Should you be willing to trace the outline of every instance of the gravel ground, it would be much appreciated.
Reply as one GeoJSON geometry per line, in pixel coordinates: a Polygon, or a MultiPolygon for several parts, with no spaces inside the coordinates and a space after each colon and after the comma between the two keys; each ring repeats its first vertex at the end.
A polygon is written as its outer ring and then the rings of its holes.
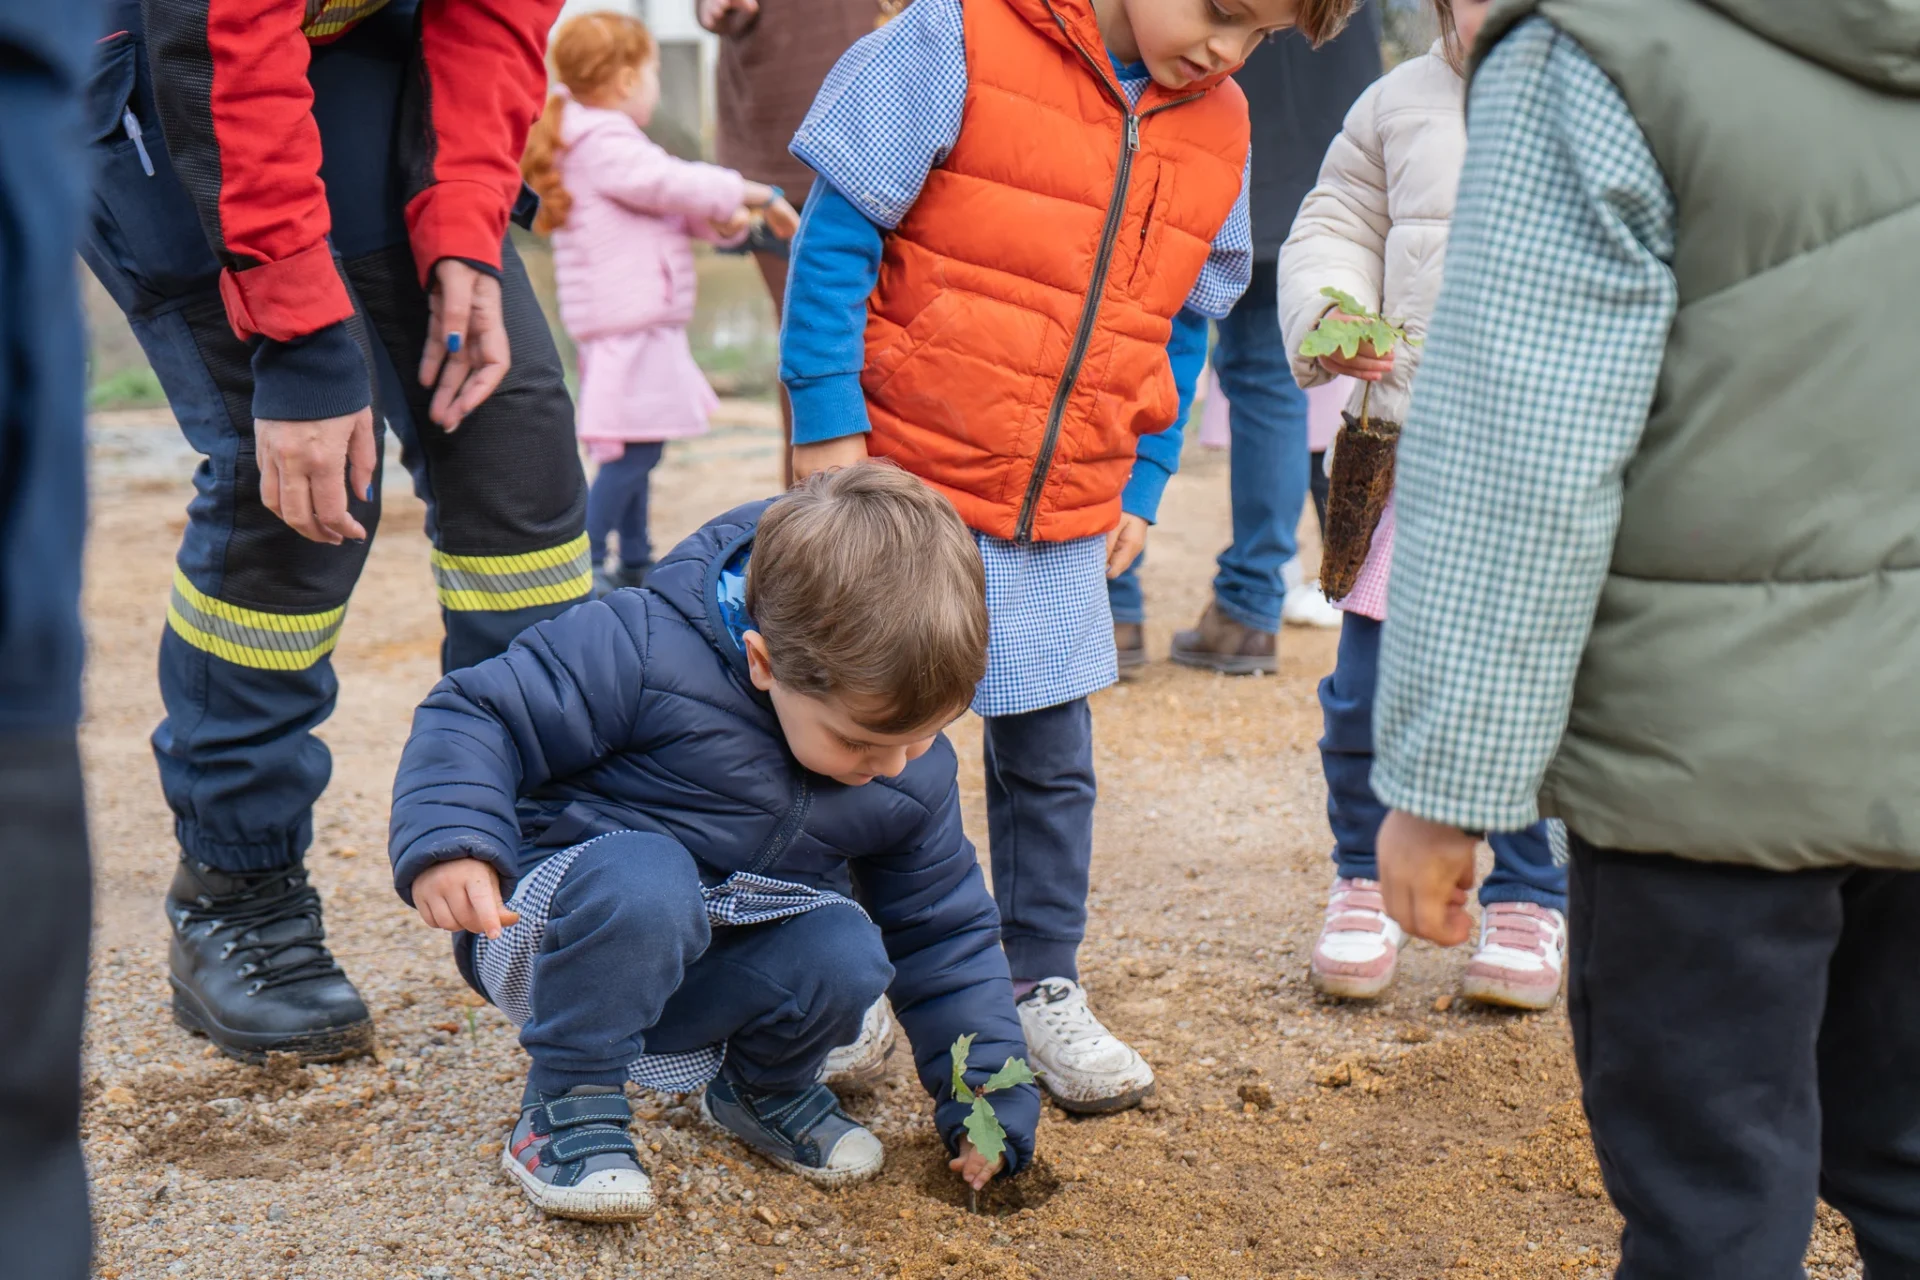
{"type": "MultiPolygon", "coordinates": [[[[1617,1223],[1602,1194],[1577,1101],[1563,1013],[1513,1018],[1453,1002],[1462,955],[1414,943],[1393,993],[1371,1008],[1315,999],[1304,974],[1328,875],[1314,684],[1333,662],[1333,634],[1288,631],[1278,678],[1230,681],[1161,664],[1095,700],[1102,799],[1086,979],[1100,1010],[1156,1063],[1162,1087],[1142,1111],[1097,1121],[1047,1115],[1038,1166],[970,1212],[943,1165],[903,1052],[879,1089],[848,1103],[889,1145],[888,1170],[875,1184],[826,1195],[695,1129],[684,1099],[639,1094],[637,1128],[661,1197],[657,1214],[637,1227],[586,1226],[534,1214],[495,1164],[525,1068],[509,1024],[464,988],[442,937],[422,927],[393,896],[384,855],[388,787],[414,704],[437,676],[438,621],[417,504],[398,475],[339,653],[340,707],[322,732],[336,760],[311,859],[339,956],[366,995],[380,1026],[378,1058],[311,1069],[233,1064],[170,1024],[160,900],[175,854],[146,739],[160,712],[151,669],[191,464],[169,422],[127,414],[95,422],[95,519],[86,593],[92,648],[84,742],[90,773],[98,907],[85,1136],[95,1178],[99,1277],[214,1277],[247,1280],[679,1276],[1138,1277],[1142,1280],[1597,1277],[1611,1274],[1617,1223]]],[[[1225,458],[1195,449],[1172,486],[1146,573],[1155,653],[1198,613],[1226,527],[1225,458]]],[[[673,447],[656,480],[656,530],[663,543],[773,483],[776,437],[764,407],[731,404],[713,436],[673,447]]],[[[1846,1229],[1824,1210],[1808,1262],[1816,1280],[1860,1275],[1846,1229]]],[[[971,829],[981,830],[977,723],[957,728],[971,829]]]]}

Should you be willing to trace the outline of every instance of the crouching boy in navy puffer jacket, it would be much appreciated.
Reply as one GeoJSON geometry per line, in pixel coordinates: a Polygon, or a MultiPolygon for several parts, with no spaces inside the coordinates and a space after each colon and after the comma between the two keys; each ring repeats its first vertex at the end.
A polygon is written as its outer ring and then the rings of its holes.
{"type": "Polygon", "coordinates": [[[888,992],[910,1039],[955,1171],[976,1187],[1029,1161],[1040,1105],[1031,1084],[994,1098],[1009,1137],[1004,1165],[989,1165],[964,1139],[966,1108],[951,1097],[949,1047],[960,1034],[977,1033],[971,1060],[989,1071],[1024,1051],[995,909],[960,821],[953,749],[940,731],[964,710],[985,667],[987,628],[982,566],[971,536],[946,501],[903,471],[872,464],[814,476],[788,496],[718,517],[657,565],[645,590],[625,589],[528,631],[502,656],[445,678],[418,710],[396,783],[391,842],[397,889],[431,925],[454,930],[462,974],[516,1022],[532,1062],[519,1116],[501,1160],[538,1207],[561,1216],[624,1221],[651,1207],[651,1188],[629,1135],[624,1082],[684,1093],[706,1085],[701,1115],[789,1170],[821,1184],[849,1183],[879,1171],[882,1147],[817,1080],[829,1050],[855,1039],[868,1006],[888,992]]]}

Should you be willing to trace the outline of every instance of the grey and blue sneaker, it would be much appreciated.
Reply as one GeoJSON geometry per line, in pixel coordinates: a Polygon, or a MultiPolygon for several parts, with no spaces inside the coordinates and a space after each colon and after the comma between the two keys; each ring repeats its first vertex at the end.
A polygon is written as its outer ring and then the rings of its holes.
{"type": "Polygon", "coordinates": [[[729,1133],[781,1167],[819,1185],[838,1186],[863,1181],[879,1174],[885,1153],[877,1137],[846,1114],[834,1092],[819,1083],[801,1092],[772,1094],[753,1092],[723,1076],[709,1084],[701,1100],[701,1116],[710,1124],[729,1133]]]}
{"type": "Polygon", "coordinates": [[[621,1089],[582,1086],[560,1095],[540,1093],[530,1081],[523,1096],[521,1113],[502,1154],[502,1166],[511,1172],[533,1204],[550,1215],[594,1221],[636,1221],[653,1208],[652,1183],[640,1165],[637,1150],[627,1131],[633,1113],[621,1089]]]}

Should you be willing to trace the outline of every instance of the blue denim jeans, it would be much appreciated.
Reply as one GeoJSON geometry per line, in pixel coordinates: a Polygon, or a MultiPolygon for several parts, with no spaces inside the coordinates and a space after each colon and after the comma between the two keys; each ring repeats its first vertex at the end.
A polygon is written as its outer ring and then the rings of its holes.
{"type": "MultiPolygon", "coordinates": [[[[1371,789],[1369,777],[1374,757],[1372,725],[1382,624],[1362,615],[1346,613],[1341,632],[1335,670],[1321,682],[1318,692],[1323,710],[1323,737],[1319,743],[1328,790],[1328,815],[1335,839],[1334,861],[1341,876],[1377,880],[1376,837],[1388,811],[1371,789]]],[[[1565,912],[1567,905],[1566,835],[1558,821],[1540,821],[1520,832],[1488,834],[1495,865],[1480,889],[1480,903],[1528,902],[1565,912]]]]}
{"type": "MultiPolygon", "coordinates": [[[[168,153],[155,105],[138,4],[122,0],[95,55],[88,106],[96,178],[81,256],[127,315],[189,442],[202,455],[177,564],[173,608],[160,645],[159,678],[166,715],[152,742],[179,843],[190,856],[227,871],[275,868],[299,858],[312,838],[311,808],[331,777],[329,749],[312,731],[331,714],[338,691],[330,657],[369,545],[310,543],[263,505],[253,436],[251,348],[232,333],[218,290],[219,265],[168,153]],[[128,112],[140,123],[139,140],[123,126],[128,112]]],[[[391,30],[406,15],[396,6],[313,53],[309,71],[335,250],[356,305],[353,327],[371,372],[377,437],[392,429],[426,510],[444,623],[443,670],[467,667],[499,652],[526,626],[556,616],[591,593],[584,541],[585,488],[561,366],[549,331],[511,244],[503,245],[502,298],[513,368],[493,395],[451,435],[427,422],[425,393],[412,374],[426,339],[427,305],[412,259],[403,215],[405,183],[393,153],[409,46],[391,30]],[[567,577],[577,541],[578,572],[567,577]]],[[[349,509],[373,537],[382,507],[378,478],[370,498],[352,497],[349,509]]]]}
{"type": "Polygon", "coordinates": [[[1091,711],[1085,697],[1024,714],[986,717],[983,726],[990,859],[994,895],[1001,915],[1003,946],[1015,981],[1062,977],[1077,980],[1077,950],[1085,935],[1096,789],[1093,767],[1091,711]]]}
{"type": "MultiPolygon", "coordinates": [[[[1232,543],[1219,555],[1213,595],[1219,610],[1242,625],[1270,633],[1279,630],[1284,595],[1283,568],[1297,553],[1297,529],[1309,490],[1306,397],[1293,378],[1277,319],[1277,264],[1256,262],[1251,286],[1224,320],[1219,322],[1211,361],[1229,405],[1232,543]]],[[[1109,583],[1109,598],[1116,623],[1144,622],[1145,605],[1137,574],[1143,557],[1109,583]]]]}

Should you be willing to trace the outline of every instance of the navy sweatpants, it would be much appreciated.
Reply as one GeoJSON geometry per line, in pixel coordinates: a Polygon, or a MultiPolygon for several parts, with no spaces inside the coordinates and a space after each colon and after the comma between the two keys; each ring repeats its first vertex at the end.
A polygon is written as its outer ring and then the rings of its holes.
{"type": "Polygon", "coordinates": [[[81,554],[86,521],[83,402],[85,349],[72,257],[85,179],[80,97],[90,47],[99,34],[99,5],[91,0],[0,0],[0,861],[19,909],[0,933],[0,966],[19,977],[0,996],[0,1162],[0,1276],[80,1280],[89,1273],[90,1229],[86,1175],[79,1139],[82,1031],[87,973],[91,891],[84,800],[75,725],[79,715],[82,644],[79,613],[81,554]]]}
{"type": "Polygon", "coordinates": [[[662,457],[664,445],[658,441],[628,443],[620,457],[601,464],[590,487],[586,514],[590,558],[594,569],[605,567],[608,535],[617,532],[621,568],[644,571],[653,561],[649,529],[650,474],[662,457]]]}
{"type": "MultiPolygon", "coordinates": [[[[261,503],[252,432],[251,346],[233,336],[218,291],[218,263],[167,152],[155,105],[138,4],[120,0],[95,61],[87,120],[99,173],[82,244],[83,258],[126,313],[189,441],[201,455],[160,650],[160,684],[167,715],[152,740],[179,841],[190,856],[225,870],[269,869],[296,860],[311,841],[311,807],[330,777],[331,755],[312,731],[331,714],[338,689],[330,659],[369,546],[311,543],[287,527],[261,503]]],[[[413,2],[396,0],[332,43],[314,47],[309,71],[335,250],[357,307],[353,324],[372,374],[376,429],[397,431],[416,492],[424,501],[445,636],[442,669],[467,667],[500,651],[526,626],[558,615],[592,592],[584,527],[585,488],[561,366],[545,321],[510,243],[503,247],[503,298],[513,366],[502,386],[451,435],[428,422],[426,392],[413,376],[426,338],[427,304],[408,245],[395,143],[403,87],[414,68],[413,2]]],[[[350,510],[372,535],[380,513],[379,481],[370,502],[353,499],[350,510]]]]}
{"type": "MultiPolygon", "coordinates": [[[[1320,747],[1328,790],[1328,813],[1336,844],[1332,859],[1342,877],[1377,879],[1376,838],[1387,812],[1369,784],[1374,755],[1372,721],[1378,674],[1381,623],[1350,611],[1344,616],[1334,672],[1321,681],[1319,695],[1323,711],[1323,736],[1320,747]]],[[[1567,905],[1564,830],[1557,822],[1542,821],[1519,832],[1488,834],[1496,861],[1479,894],[1482,905],[1504,902],[1527,902],[1565,912],[1567,905]]]]}
{"type": "MultiPolygon", "coordinates": [[[[813,1085],[829,1052],[856,1039],[865,1011],[886,991],[893,975],[878,928],[850,904],[828,905],[765,924],[711,926],[694,859],[680,843],[656,833],[622,832],[577,846],[557,886],[540,885],[539,900],[495,945],[519,949],[532,959],[523,979],[532,1016],[521,1026],[521,1043],[532,1059],[531,1079],[544,1092],[561,1092],[579,1085],[619,1085],[640,1054],[683,1054],[726,1042],[725,1074],[752,1090],[790,1093],[813,1085]]],[[[536,867],[520,881],[525,887],[539,875],[536,867]]]]}
{"type": "Polygon", "coordinates": [[[1077,950],[1085,936],[1096,795],[1091,714],[1087,699],[1080,698],[1052,707],[1021,714],[986,717],[982,723],[992,887],[1001,916],[1003,945],[1014,980],[1077,979],[1077,950]]]}

